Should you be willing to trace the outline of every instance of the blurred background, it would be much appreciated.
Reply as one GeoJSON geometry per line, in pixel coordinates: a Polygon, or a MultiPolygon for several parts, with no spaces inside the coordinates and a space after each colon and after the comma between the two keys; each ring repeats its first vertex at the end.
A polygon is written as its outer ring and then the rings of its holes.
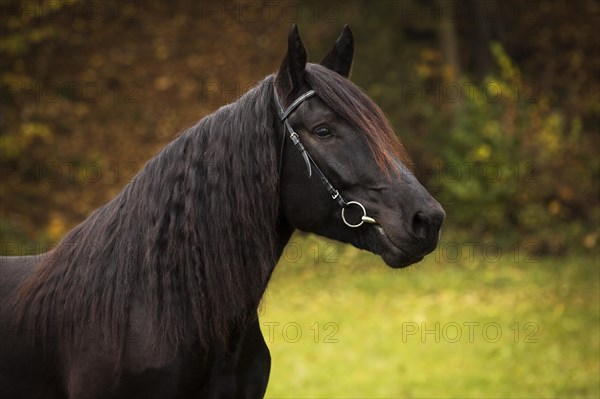
{"type": "Polygon", "coordinates": [[[350,25],[357,41],[352,80],[381,106],[413,159],[416,175],[443,205],[448,215],[439,249],[409,271],[390,271],[376,256],[311,235],[295,235],[285,251],[261,308],[261,321],[273,355],[273,370],[267,397],[600,397],[599,189],[600,47],[600,2],[592,0],[531,2],[423,0],[387,1],[152,1],[0,0],[0,102],[0,254],[23,255],[45,252],[94,209],[118,193],[153,154],[197,120],[236,98],[278,67],[286,50],[286,37],[292,22],[297,22],[311,61],[316,63],[330,49],[345,23],[350,25]]]}

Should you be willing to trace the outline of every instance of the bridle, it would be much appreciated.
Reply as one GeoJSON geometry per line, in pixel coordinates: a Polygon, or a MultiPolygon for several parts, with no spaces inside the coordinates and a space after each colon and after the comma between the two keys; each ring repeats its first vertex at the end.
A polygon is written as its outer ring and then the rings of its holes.
{"type": "Polygon", "coordinates": [[[330,182],[303,145],[298,134],[293,129],[288,120],[291,113],[304,101],[316,95],[316,91],[310,90],[306,92],[297,98],[284,110],[278,97],[274,85],[274,97],[280,120],[283,122],[285,128],[282,139],[279,161],[279,176],[281,176],[282,165],[283,161],[283,152],[285,141],[285,134],[287,130],[289,137],[304,159],[308,172],[309,179],[312,175],[312,166],[316,170],[321,182],[329,193],[332,199],[336,200],[342,209],[341,212],[341,217],[343,221],[348,227],[355,228],[359,227],[365,223],[377,223],[376,220],[368,216],[365,208],[359,201],[346,201],[338,190],[334,188],[330,182]],[[363,213],[360,222],[354,224],[347,221],[345,215],[345,210],[352,205],[359,207],[363,213]]]}

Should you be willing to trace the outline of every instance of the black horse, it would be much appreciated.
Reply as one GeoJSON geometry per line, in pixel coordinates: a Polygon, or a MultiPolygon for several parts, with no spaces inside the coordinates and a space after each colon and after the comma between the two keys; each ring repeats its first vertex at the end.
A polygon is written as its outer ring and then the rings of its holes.
{"type": "Polygon", "coordinates": [[[277,74],[268,77],[234,103],[223,107],[187,130],[154,157],[121,193],[68,233],[52,251],[35,257],[2,258],[0,292],[1,296],[0,391],[1,398],[188,398],[263,397],[270,372],[270,355],[259,328],[256,311],[274,267],[295,228],[320,234],[379,254],[389,266],[396,268],[413,264],[436,247],[445,212],[405,167],[407,161],[401,146],[382,112],[361,90],[347,79],[353,58],[353,36],[346,26],[334,47],[319,64],[307,64],[306,52],[295,25],[288,36],[288,51],[277,74]]]}

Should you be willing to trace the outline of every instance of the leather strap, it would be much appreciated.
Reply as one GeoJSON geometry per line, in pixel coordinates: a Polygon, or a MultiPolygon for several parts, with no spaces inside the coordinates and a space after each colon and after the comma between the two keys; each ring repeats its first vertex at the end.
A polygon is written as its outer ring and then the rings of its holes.
{"type": "Polygon", "coordinates": [[[308,172],[310,178],[312,175],[312,166],[317,172],[321,182],[332,198],[338,202],[342,209],[341,217],[344,223],[348,226],[354,228],[361,226],[364,223],[377,223],[374,219],[368,216],[363,205],[356,201],[347,202],[335,187],[330,182],[314,160],[310,155],[300,139],[299,135],[294,131],[287,118],[302,102],[316,95],[315,90],[310,90],[301,95],[295,100],[284,110],[278,97],[274,85],[274,94],[275,102],[280,120],[283,122],[285,129],[283,134],[280,152],[279,167],[279,176],[281,176],[283,157],[283,152],[285,141],[285,132],[289,133],[289,137],[304,159],[308,172]],[[363,213],[359,223],[353,224],[347,221],[344,212],[351,205],[359,206],[363,213]]]}

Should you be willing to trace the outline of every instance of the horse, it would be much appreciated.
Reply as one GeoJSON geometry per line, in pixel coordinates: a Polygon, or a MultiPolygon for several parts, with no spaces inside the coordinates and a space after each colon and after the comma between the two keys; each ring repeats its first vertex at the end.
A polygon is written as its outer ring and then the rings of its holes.
{"type": "Polygon", "coordinates": [[[445,214],[441,206],[415,178],[402,145],[379,107],[348,78],[354,57],[354,37],[346,25],[330,52],[318,63],[310,63],[295,24],[288,35],[288,49],[279,68],[238,99],[200,120],[156,154],[118,195],[69,232],[51,251],[36,256],[2,257],[0,269],[0,313],[2,324],[0,352],[0,398],[57,398],[263,398],[272,362],[258,322],[257,310],[275,266],[294,230],[312,232],[376,253],[393,269],[415,264],[436,247],[445,214]]]}

